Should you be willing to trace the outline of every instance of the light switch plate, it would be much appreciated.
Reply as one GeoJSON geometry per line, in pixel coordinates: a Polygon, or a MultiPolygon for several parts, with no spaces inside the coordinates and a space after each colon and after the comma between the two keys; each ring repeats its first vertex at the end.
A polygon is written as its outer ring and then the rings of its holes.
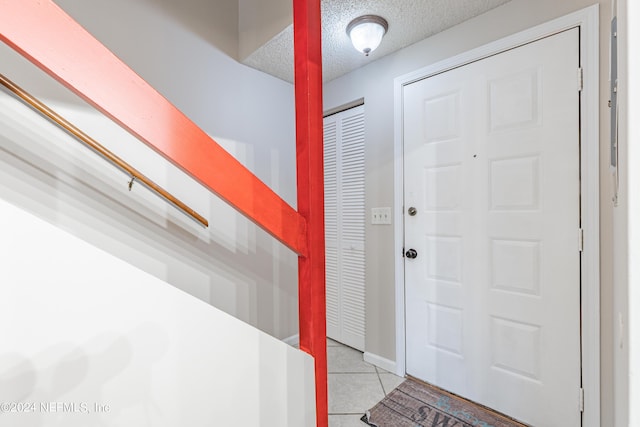
{"type": "Polygon", "coordinates": [[[391,225],[391,207],[378,207],[371,209],[371,223],[374,225],[391,225]]]}

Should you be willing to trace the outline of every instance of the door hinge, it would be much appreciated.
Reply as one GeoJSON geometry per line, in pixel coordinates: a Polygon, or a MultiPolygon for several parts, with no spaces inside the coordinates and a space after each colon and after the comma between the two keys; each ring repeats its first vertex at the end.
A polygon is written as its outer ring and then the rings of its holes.
{"type": "Polygon", "coordinates": [[[580,412],[584,412],[584,390],[581,386],[581,388],[579,388],[579,408],[580,412]]]}
{"type": "Polygon", "coordinates": [[[580,93],[583,89],[583,70],[582,68],[578,68],[577,72],[578,86],[578,90],[580,93]]]}
{"type": "Polygon", "coordinates": [[[584,230],[581,228],[579,228],[578,244],[579,248],[579,252],[583,252],[584,248],[584,230]]]}

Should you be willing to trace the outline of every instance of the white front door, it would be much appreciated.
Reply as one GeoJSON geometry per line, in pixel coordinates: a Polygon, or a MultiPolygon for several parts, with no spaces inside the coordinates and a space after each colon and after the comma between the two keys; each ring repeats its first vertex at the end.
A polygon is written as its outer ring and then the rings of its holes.
{"type": "Polygon", "coordinates": [[[580,255],[579,248],[580,206],[579,100],[578,75],[579,30],[572,29],[403,87],[405,187],[405,250],[415,249],[416,258],[405,258],[407,373],[538,427],[580,425],[579,392],[581,384],[580,323],[580,255]]]}

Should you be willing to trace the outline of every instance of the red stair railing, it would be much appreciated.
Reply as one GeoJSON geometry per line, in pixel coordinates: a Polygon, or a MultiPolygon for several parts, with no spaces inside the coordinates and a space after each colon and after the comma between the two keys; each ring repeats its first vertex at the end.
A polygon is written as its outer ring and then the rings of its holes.
{"type": "Polygon", "coordinates": [[[323,142],[322,85],[321,30],[321,17],[320,0],[294,0],[293,7],[295,78],[297,168],[298,211],[306,219],[308,255],[299,257],[299,313],[300,347],[312,355],[315,361],[317,427],[326,427],[328,423],[326,324],[325,269],[324,199],[323,142]]]}

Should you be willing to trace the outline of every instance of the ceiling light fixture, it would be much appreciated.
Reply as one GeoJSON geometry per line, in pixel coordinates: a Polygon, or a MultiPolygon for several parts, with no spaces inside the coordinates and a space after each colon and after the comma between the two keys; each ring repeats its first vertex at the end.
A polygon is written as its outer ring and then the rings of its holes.
{"type": "Polygon", "coordinates": [[[374,15],[365,15],[356,18],[348,24],[346,31],[351,40],[353,45],[358,51],[363,52],[367,56],[379,46],[388,28],[388,23],[384,18],[374,15]]]}

